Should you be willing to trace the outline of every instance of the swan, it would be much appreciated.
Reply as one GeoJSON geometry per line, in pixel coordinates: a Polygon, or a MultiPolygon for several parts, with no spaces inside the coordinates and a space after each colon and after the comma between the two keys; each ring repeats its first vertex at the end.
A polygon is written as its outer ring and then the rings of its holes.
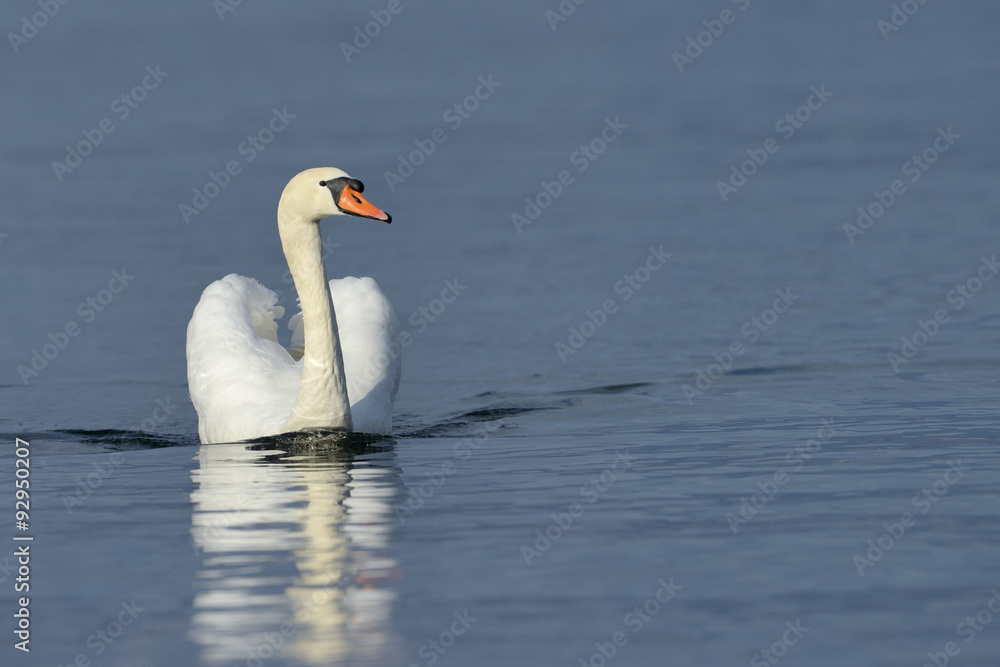
{"type": "Polygon", "coordinates": [[[292,349],[287,350],[277,342],[277,320],[285,314],[276,294],[252,278],[231,274],[209,285],[203,292],[188,325],[186,347],[187,371],[190,397],[198,415],[201,443],[234,442],[289,432],[329,429],[388,435],[400,376],[400,357],[398,349],[399,324],[390,302],[371,277],[327,280],[323,259],[319,221],[339,214],[391,223],[392,217],[362,197],[364,185],[341,170],[329,167],[304,170],[291,179],[281,194],[277,211],[278,229],[283,251],[299,297],[301,312],[291,318],[292,349]]]}

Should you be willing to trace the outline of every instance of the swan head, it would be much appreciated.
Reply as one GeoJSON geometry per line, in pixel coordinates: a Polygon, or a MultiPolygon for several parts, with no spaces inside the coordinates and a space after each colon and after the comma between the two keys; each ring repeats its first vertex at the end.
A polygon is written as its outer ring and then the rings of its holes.
{"type": "Polygon", "coordinates": [[[369,202],[362,195],[364,184],[338,168],[325,167],[305,170],[292,178],[283,191],[279,204],[279,210],[301,220],[317,222],[329,216],[344,215],[371,219],[391,223],[391,216],[369,202]]]}

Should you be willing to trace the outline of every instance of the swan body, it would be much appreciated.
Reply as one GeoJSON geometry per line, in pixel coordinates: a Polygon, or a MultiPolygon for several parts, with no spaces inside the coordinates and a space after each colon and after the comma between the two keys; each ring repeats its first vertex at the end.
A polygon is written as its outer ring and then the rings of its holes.
{"type": "Polygon", "coordinates": [[[232,273],[206,287],[188,325],[186,350],[189,391],[199,417],[199,435],[202,443],[233,442],[288,432],[315,429],[336,429],[381,434],[391,434],[392,409],[400,378],[400,358],[393,346],[399,335],[399,325],[391,304],[371,277],[326,280],[318,221],[328,216],[345,215],[391,222],[391,217],[362,198],[363,184],[336,168],[309,169],[295,176],[285,188],[278,205],[278,226],[285,255],[299,296],[301,312],[291,317],[292,348],[288,351],[277,342],[277,321],[285,314],[276,294],[253,279],[232,273]]]}

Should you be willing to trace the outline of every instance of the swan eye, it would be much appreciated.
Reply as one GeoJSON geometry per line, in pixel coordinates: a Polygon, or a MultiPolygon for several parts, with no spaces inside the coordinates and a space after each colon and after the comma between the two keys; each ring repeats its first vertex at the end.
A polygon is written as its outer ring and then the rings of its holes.
{"type": "Polygon", "coordinates": [[[319,184],[322,187],[326,187],[327,183],[327,181],[320,181],[319,184]]]}

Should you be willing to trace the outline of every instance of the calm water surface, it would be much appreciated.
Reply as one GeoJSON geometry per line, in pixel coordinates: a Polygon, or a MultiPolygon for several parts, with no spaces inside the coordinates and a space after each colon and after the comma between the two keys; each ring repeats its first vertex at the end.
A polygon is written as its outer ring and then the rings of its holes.
{"type": "MultiPolygon", "coordinates": [[[[996,280],[999,74],[995,3],[925,4],[891,33],[892,3],[585,3],[551,29],[558,3],[511,2],[490,6],[408,3],[356,53],[343,48],[385,3],[243,3],[220,17],[210,1],[156,7],[108,0],[68,5],[3,60],[3,208],[0,214],[0,268],[6,324],[0,332],[4,489],[13,515],[14,438],[31,442],[31,653],[13,650],[14,542],[3,553],[4,665],[85,665],[848,665],[995,664],[1000,651],[996,423],[1000,346],[996,280]],[[392,439],[313,437],[200,447],[185,380],[184,328],[203,287],[231,271],[256,277],[295,304],[273,221],[278,194],[294,172],[321,164],[341,167],[365,181],[369,198],[394,216],[392,227],[345,220],[323,222],[330,275],[372,275],[390,297],[410,338],[392,439]],[[66,172],[68,147],[92,140],[105,117],[114,127],[66,172]]],[[[19,0],[0,9],[0,24],[15,33],[39,5],[19,0]]]]}

